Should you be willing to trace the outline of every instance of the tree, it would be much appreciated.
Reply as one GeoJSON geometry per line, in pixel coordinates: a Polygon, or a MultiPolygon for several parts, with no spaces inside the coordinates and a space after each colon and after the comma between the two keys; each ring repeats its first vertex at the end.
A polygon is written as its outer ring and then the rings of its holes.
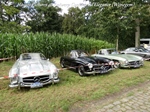
{"type": "Polygon", "coordinates": [[[84,14],[83,16],[82,10],[81,10],[77,7],[71,7],[70,9],[69,7],[68,14],[66,14],[65,13],[63,22],[62,26],[63,32],[66,33],[77,35],[82,34],[81,28],[84,23],[84,19],[85,21],[84,16],[84,14]]]}
{"type": "Polygon", "coordinates": [[[1,0],[0,3],[0,32],[3,33],[22,33],[26,31],[29,27],[22,24],[24,23],[21,23],[25,20],[23,19],[22,15],[26,10],[27,9],[23,7],[24,1],[25,0],[1,0]]]}
{"type": "Polygon", "coordinates": [[[39,0],[41,1],[37,1],[36,3],[31,1],[31,3],[34,5],[30,5],[33,7],[30,7],[30,12],[29,17],[30,15],[30,19],[27,23],[27,25],[31,26],[31,31],[34,32],[51,32],[49,33],[56,32],[61,32],[61,28],[63,17],[57,13],[62,10],[60,8],[56,6],[54,8],[53,3],[55,3],[51,0],[39,0]]]}
{"type": "Polygon", "coordinates": [[[118,44],[121,42],[118,42],[120,39],[128,42],[128,45],[132,45],[133,44],[129,42],[133,42],[134,38],[131,37],[133,32],[137,31],[136,30],[135,28],[137,25],[135,21],[138,17],[142,23],[144,23],[139,25],[143,25],[147,24],[149,15],[148,8],[146,5],[143,5],[143,1],[141,0],[135,0],[137,1],[129,0],[122,0],[124,1],[116,0],[112,0],[114,1],[108,0],[107,2],[104,0],[89,0],[91,4],[92,5],[88,7],[90,11],[94,12],[91,15],[91,19],[93,19],[94,25],[93,23],[93,28],[97,28],[95,30],[96,33],[101,33],[99,38],[101,39],[105,39],[109,41],[114,42],[116,43],[116,47],[118,50],[118,44]],[[132,40],[132,41],[128,41],[126,40],[131,40],[130,38],[132,38],[132,40]],[[99,32],[96,31],[101,31],[99,32]]]}
{"type": "MultiPolygon", "coordinates": [[[[147,20],[144,20],[148,18],[148,22],[149,21],[150,12],[149,7],[147,4],[149,4],[150,2],[149,0],[143,0],[142,2],[143,4],[142,5],[143,7],[139,10],[137,10],[136,14],[137,14],[135,18],[136,27],[135,38],[135,47],[138,47],[139,46],[140,32],[141,34],[140,27],[140,26],[144,26],[143,25],[145,26],[146,25],[142,23],[146,21],[147,20]],[[143,13],[144,12],[146,13],[143,13]]],[[[149,23],[147,22],[146,22],[147,25],[149,23]]]]}

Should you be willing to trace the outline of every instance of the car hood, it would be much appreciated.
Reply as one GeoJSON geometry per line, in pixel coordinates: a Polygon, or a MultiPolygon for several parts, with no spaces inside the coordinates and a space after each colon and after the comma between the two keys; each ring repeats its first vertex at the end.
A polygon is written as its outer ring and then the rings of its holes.
{"type": "Polygon", "coordinates": [[[94,54],[91,56],[102,57],[112,59],[116,60],[125,61],[126,61],[126,59],[117,55],[102,55],[98,54],[94,54]]]}
{"type": "MultiPolygon", "coordinates": [[[[114,55],[118,55],[116,56],[121,57],[127,59],[129,61],[135,61],[143,59],[142,58],[142,57],[134,55],[126,54],[114,54],[114,55]]],[[[113,54],[112,54],[112,55],[113,55],[113,54]]]]}
{"type": "MultiPolygon", "coordinates": [[[[37,76],[39,75],[54,74],[52,73],[57,72],[57,69],[55,65],[50,62],[46,60],[43,61],[39,60],[37,61],[20,61],[19,60],[18,65],[17,67],[19,71],[17,71],[19,72],[15,74],[17,74],[21,77],[37,76]]],[[[12,69],[12,74],[9,75],[14,75],[13,71],[12,69]]],[[[15,70],[16,68],[14,67],[13,69],[15,70]]],[[[14,76],[9,76],[12,77],[14,76]]]]}
{"type": "Polygon", "coordinates": [[[91,56],[87,56],[85,57],[79,57],[79,59],[87,63],[91,63],[95,64],[100,63],[106,63],[110,61],[109,59],[102,57],[97,57],[91,56]]]}
{"type": "Polygon", "coordinates": [[[96,61],[93,57],[87,56],[83,56],[85,57],[78,57],[78,60],[84,62],[85,64],[90,63],[95,64],[96,62],[96,61]]]}

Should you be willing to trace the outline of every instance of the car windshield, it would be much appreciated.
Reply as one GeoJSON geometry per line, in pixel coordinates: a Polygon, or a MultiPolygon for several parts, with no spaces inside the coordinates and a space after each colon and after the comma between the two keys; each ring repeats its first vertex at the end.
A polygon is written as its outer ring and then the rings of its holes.
{"type": "Polygon", "coordinates": [[[46,60],[47,59],[43,54],[35,53],[24,53],[26,54],[22,54],[21,59],[22,60],[28,60],[32,59],[33,60],[37,60],[41,59],[42,60],[46,60]]]}
{"type": "Polygon", "coordinates": [[[72,58],[76,58],[81,57],[88,56],[85,52],[81,51],[78,51],[74,50],[70,52],[69,56],[72,58]]]}
{"type": "Polygon", "coordinates": [[[114,49],[109,49],[108,52],[108,54],[118,54],[118,52],[114,49]]]}
{"type": "Polygon", "coordinates": [[[105,51],[105,49],[101,51],[101,54],[107,55],[110,54],[118,54],[118,52],[114,49],[106,49],[105,51]]]}
{"type": "Polygon", "coordinates": [[[77,52],[73,51],[71,51],[69,55],[69,57],[73,58],[77,58],[78,56],[77,52]]]}
{"type": "Polygon", "coordinates": [[[40,54],[40,58],[43,60],[44,60],[48,59],[42,54],[40,54]]]}
{"type": "Polygon", "coordinates": [[[88,56],[85,52],[81,52],[80,55],[80,57],[87,56],[88,56]]]}
{"type": "Polygon", "coordinates": [[[135,51],[137,49],[133,48],[130,48],[126,49],[126,51],[135,51]]]}
{"type": "Polygon", "coordinates": [[[22,56],[22,60],[30,60],[31,58],[32,57],[28,54],[23,54],[22,56]]]}
{"type": "Polygon", "coordinates": [[[139,47],[138,49],[142,52],[150,52],[148,50],[143,47],[139,47]]]}

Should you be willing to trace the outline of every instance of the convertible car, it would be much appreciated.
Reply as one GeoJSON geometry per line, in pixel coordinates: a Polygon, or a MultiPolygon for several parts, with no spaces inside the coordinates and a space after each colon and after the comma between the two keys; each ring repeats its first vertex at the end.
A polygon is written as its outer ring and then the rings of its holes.
{"type": "Polygon", "coordinates": [[[150,49],[149,51],[148,49],[141,46],[136,48],[140,49],[139,50],[139,51],[146,52],[150,53],[150,49]]]}
{"type": "Polygon", "coordinates": [[[114,62],[109,59],[105,58],[101,58],[100,56],[100,58],[96,57],[88,56],[88,54],[87,54],[81,50],[72,50],[69,54],[60,58],[60,64],[62,68],[65,68],[66,67],[70,69],[75,69],[81,77],[82,76],[90,74],[99,74],[106,73],[114,69],[114,62]]]}
{"type": "Polygon", "coordinates": [[[115,62],[113,63],[119,63],[114,65],[118,65],[118,67],[123,68],[137,68],[143,65],[143,58],[138,56],[126,54],[119,54],[114,48],[110,48],[108,49],[102,49],[98,51],[98,54],[93,54],[92,56],[98,57],[102,57],[111,59],[115,62]]]}
{"type": "Polygon", "coordinates": [[[9,86],[12,87],[26,87],[35,88],[42,87],[44,85],[52,83],[57,83],[59,82],[58,71],[58,70],[54,64],[49,61],[49,59],[46,59],[46,58],[43,54],[39,53],[23,53],[25,54],[21,54],[19,58],[14,64],[10,70],[9,72],[10,84],[9,86]]]}
{"type": "Polygon", "coordinates": [[[127,50],[121,51],[122,54],[129,54],[136,55],[142,57],[143,57],[144,60],[150,60],[150,52],[141,48],[131,47],[129,48],[125,49],[127,50]]]}

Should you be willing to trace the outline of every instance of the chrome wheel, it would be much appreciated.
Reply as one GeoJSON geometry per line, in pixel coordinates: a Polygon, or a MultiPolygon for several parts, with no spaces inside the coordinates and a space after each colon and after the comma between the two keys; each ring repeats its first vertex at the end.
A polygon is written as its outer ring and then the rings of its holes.
{"type": "Polygon", "coordinates": [[[78,68],[78,73],[80,76],[84,76],[85,75],[84,72],[85,72],[83,64],[82,66],[81,64],[78,68]]]}

